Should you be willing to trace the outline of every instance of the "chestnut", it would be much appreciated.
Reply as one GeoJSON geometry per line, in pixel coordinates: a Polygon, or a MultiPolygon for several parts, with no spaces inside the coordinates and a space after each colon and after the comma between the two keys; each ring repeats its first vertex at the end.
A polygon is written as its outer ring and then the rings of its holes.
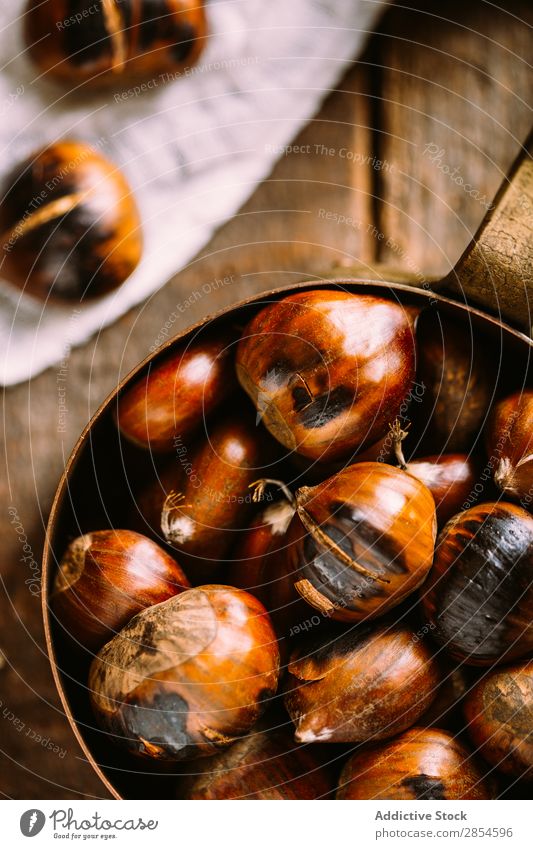
{"type": "Polygon", "coordinates": [[[149,528],[177,552],[180,560],[186,567],[194,585],[211,577],[245,528],[254,507],[250,486],[271,457],[269,437],[263,430],[255,427],[251,417],[226,415],[210,428],[206,438],[190,450],[184,443],[177,458],[169,461],[157,479],[139,494],[137,508],[149,528]]]}
{"type": "Polygon", "coordinates": [[[164,761],[182,760],[214,754],[248,733],[276,693],[279,670],[278,645],[268,615],[259,600],[244,591],[225,586],[207,585],[186,591],[137,614],[116,637],[103,647],[93,661],[89,676],[90,697],[95,717],[102,729],[110,734],[114,742],[136,754],[164,761]]]}
{"type": "Polygon", "coordinates": [[[479,475],[478,465],[471,455],[461,454],[442,454],[413,459],[406,463],[402,448],[402,441],[408,435],[408,431],[403,429],[398,420],[392,426],[390,436],[393,444],[396,457],[400,468],[416,477],[426,485],[432,494],[435,502],[438,525],[441,527],[461,510],[466,500],[471,497],[479,475]]]}
{"type": "Polygon", "coordinates": [[[471,327],[457,323],[435,311],[421,313],[417,326],[417,381],[423,388],[423,393],[417,399],[420,403],[412,405],[414,428],[421,441],[421,451],[430,454],[469,452],[480,434],[492,399],[498,372],[498,365],[492,357],[484,339],[475,337],[471,327]]]}
{"type": "Polygon", "coordinates": [[[247,324],[237,348],[236,363],[238,379],[255,404],[258,414],[272,435],[286,447],[312,459],[325,461],[342,459],[377,442],[385,433],[411,388],[415,367],[415,349],[412,312],[392,301],[373,295],[348,293],[336,290],[304,290],[268,304],[247,324]]]}
{"type": "Polygon", "coordinates": [[[113,84],[127,75],[147,79],[157,75],[163,82],[166,75],[174,74],[196,61],[206,37],[206,22],[203,0],[152,0],[148,3],[141,3],[134,0],[105,0],[90,7],[90,13],[71,0],[29,0],[24,18],[27,51],[41,72],[70,85],[84,82],[94,85],[113,84]]]}
{"type": "Polygon", "coordinates": [[[338,634],[326,635],[293,651],[288,668],[289,674],[286,684],[285,706],[296,727],[296,742],[365,742],[391,737],[415,723],[428,708],[436,694],[440,678],[440,670],[430,650],[422,640],[416,639],[410,628],[401,622],[372,628],[368,625],[357,626],[338,634]]]}
{"type": "Polygon", "coordinates": [[[269,569],[269,562],[272,557],[279,556],[280,550],[283,546],[285,534],[294,514],[292,499],[278,501],[267,505],[257,516],[247,530],[233,554],[227,577],[230,585],[239,587],[253,593],[269,608],[272,575],[269,569]]]}
{"type": "Polygon", "coordinates": [[[49,297],[69,301],[78,301],[99,297],[120,286],[134,270],[140,261],[142,250],[141,224],[136,204],[127,181],[118,168],[92,147],[80,142],[66,140],[45,147],[14,168],[5,179],[0,214],[2,277],[32,296],[45,300],[49,297]]]}
{"type": "Polygon", "coordinates": [[[420,719],[419,724],[425,727],[432,726],[438,728],[449,727],[460,718],[463,699],[470,689],[474,672],[472,668],[448,659],[439,656],[439,665],[441,669],[442,679],[434,699],[429,709],[420,719]]]}
{"type": "Polygon", "coordinates": [[[264,730],[247,736],[211,759],[201,762],[205,769],[201,769],[199,763],[195,773],[188,776],[181,781],[178,788],[178,798],[201,800],[241,799],[270,800],[324,799],[334,788],[328,769],[322,764],[316,752],[317,747],[297,745],[285,730],[264,730]]]}
{"type": "Polygon", "coordinates": [[[533,779],[533,660],[493,670],[482,678],[470,693],[465,701],[464,710],[470,737],[486,761],[506,774],[524,779],[533,779]]]}
{"type": "Polygon", "coordinates": [[[428,488],[418,479],[395,467],[380,463],[367,462],[354,464],[315,487],[302,487],[295,493],[296,513],[287,531],[286,544],[286,573],[306,602],[327,616],[339,621],[359,621],[381,615],[398,604],[424,581],[432,564],[437,527],[434,500],[428,488]]]}
{"type": "Polygon", "coordinates": [[[55,616],[74,641],[92,652],[97,651],[121,629],[133,616],[143,609],[167,599],[189,587],[189,581],[175,560],[154,542],[141,534],[132,531],[111,529],[87,533],[70,543],[58,567],[51,596],[51,601],[55,616]]]}
{"type": "Polygon", "coordinates": [[[491,414],[487,430],[487,446],[491,463],[494,470],[494,481],[508,499],[521,500],[522,506],[530,508],[533,501],[533,390],[524,390],[513,394],[496,404],[491,414]]]}
{"type": "Polygon", "coordinates": [[[533,518],[522,508],[510,503],[500,502],[478,505],[457,515],[445,527],[438,538],[433,568],[422,592],[423,608],[433,628],[432,635],[452,656],[474,665],[487,665],[517,658],[533,650],[533,625],[531,618],[533,599],[533,518]]]}
{"type": "Polygon", "coordinates": [[[423,728],[411,728],[392,741],[377,744],[352,756],[344,767],[340,777],[337,799],[348,800],[384,799],[389,800],[473,800],[494,798],[492,783],[485,779],[482,769],[472,754],[447,731],[423,728]]]}
{"type": "Polygon", "coordinates": [[[116,421],[122,435],[134,444],[157,453],[174,451],[180,456],[186,449],[184,443],[205,425],[205,420],[231,393],[236,386],[231,348],[233,337],[226,329],[211,332],[206,336],[198,336],[187,344],[182,344],[156,363],[150,365],[148,372],[123,391],[117,402],[116,421]]]}

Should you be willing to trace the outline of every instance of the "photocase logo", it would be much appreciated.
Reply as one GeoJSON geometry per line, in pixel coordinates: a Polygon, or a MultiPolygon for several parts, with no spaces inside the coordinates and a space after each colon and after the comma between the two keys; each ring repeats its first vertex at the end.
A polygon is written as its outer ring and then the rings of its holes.
{"type": "Polygon", "coordinates": [[[44,826],[46,821],[45,815],[41,810],[35,809],[31,809],[22,814],[20,821],[20,829],[23,835],[27,837],[33,837],[40,833],[44,826]]]}

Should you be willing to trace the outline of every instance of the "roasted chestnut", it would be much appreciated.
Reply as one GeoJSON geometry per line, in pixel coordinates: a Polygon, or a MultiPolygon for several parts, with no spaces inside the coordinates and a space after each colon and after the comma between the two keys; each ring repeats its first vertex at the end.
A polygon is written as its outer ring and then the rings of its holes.
{"type": "Polygon", "coordinates": [[[423,728],[411,728],[394,740],[378,744],[355,754],[346,764],[340,778],[337,799],[365,800],[370,799],[403,800],[473,800],[494,798],[492,784],[484,778],[482,769],[472,754],[447,731],[423,728]]]}
{"type": "Polygon", "coordinates": [[[498,365],[493,359],[484,340],[474,336],[472,328],[454,322],[435,311],[422,313],[417,324],[417,382],[424,388],[419,403],[412,406],[414,430],[420,440],[421,449],[426,453],[446,453],[469,452],[480,434],[494,393],[498,372],[498,365]]]}
{"type": "Polygon", "coordinates": [[[109,640],[139,611],[169,598],[189,587],[189,581],[173,558],[151,540],[133,531],[112,529],[91,532],[77,538],[68,547],[58,567],[51,597],[54,614],[73,640],[92,652],[97,651],[109,640]]]}
{"type": "Polygon", "coordinates": [[[276,692],[279,672],[278,645],[268,615],[259,601],[247,592],[226,586],[208,585],[189,590],[141,612],[112,640],[103,647],[92,663],[89,678],[91,703],[97,721],[116,743],[137,754],[161,760],[182,760],[216,753],[249,732],[276,692]]]}
{"type": "Polygon", "coordinates": [[[340,621],[357,621],[381,615],[398,604],[423,582],[432,564],[436,534],[435,504],[431,493],[421,481],[397,468],[381,463],[355,463],[316,487],[302,487],[295,495],[296,513],[286,534],[286,574],[305,601],[327,616],[340,621]]]}
{"type": "Polygon", "coordinates": [[[227,799],[270,800],[323,799],[333,790],[333,784],[328,769],[324,767],[316,752],[317,746],[296,745],[287,731],[274,730],[250,734],[220,754],[197,765],[195,773],[183,778],[178,787],[178,798],[201,800],[227,799]]]}
{"type": "Polygon", "coordinates": [[[347,631],[327,635],[296,649],[291,657],[286,688],[285,705],[296,726],[296,742],[364,742],[391,737],[415,723],[428,708],[437,691],[440,678],[439,668],[428,646],[414,635],[407,625],[385,623],[374,629],[367,625],[357,626],[347,631]]]}
{"type": "Polygon", "coordinates": [[[482,678],[466,699],[464,709],[470,737],[485,759],[504,773],[524,779],[533,779],[533,661],[528,661],[492,671],[482,678]]]}
{"type": "Polygon", "coordinates": [[[25,16],[25,35],[28,53],[41,71],[70,85],[85,82],[95,85],[111,84],[128,75],[149,78],[157,74],[162,82],[168,77],[196,61],[206,37],[206,24],[203,0],[151,0],[148,4],[133,0],[103,0],[90,6],[69,0],[29,0],[25,16]]]}
{"type": "Polygon", "coordinates": [[[518,658],[533,649],[533,623],[531,617],[533,601],[533,517],[520,507],[506,502],[481,504],[459,514],[446,525],[438,539],[433,567],[427,582],[422,589],[423,607],[433,628],[432,635],[452,656],[474,665],[488,665],[518,658]]]}
{"type": "Polygon", "coordinates": [[[258,414],[272,434],[286,447],[312,459],[329,460],[342,459],[373,444],[383,436],[410,390],[414,376],[415,356],[412,312],[397,303],[377,296],[328,290],[305,290],[268,304],[247,325],[237,348],[236,364],[239,381],[255,404],[258,414]]]}
{"type": "Polygon", "coordinates": [[[185,443],[205,425],[205,420],[231,393],[236,386],[231,345],[233,337],[227,330],[221,330],[204,337],[199,336],[186,346],[182,345],[151,367],[145,375],[137,380],[121,394],[117,404],[116,419],[122,435],[135,444],[154,452],[169,452],[174,450],[179,458],[187,449],[185,443]]]}
{"type": "Polygon", "coordinates": [[[284,544],[285,535],[294,513],[292,499],[282,500],[267,505],[254,520],[243,536],[232,557],[227,576],[229,584],[251,592],[263,602],[266,608],[270,608],[272,574],[269,570],[269,563],[273,557],[279,557],[284,544]]]}
{"type": "Polygon", "coordinates": [[[476,493],[475,488],[479,475],[477,464],[472,455],[460,454],[441,454],[406,461],[403,454],[402,442],[408,434],[407,430],[402,428],[398,419],[391,428],[391,437],[399,467],[421,480],[428,488],[432,494],[435,502],[438,525],[442,527],[445,523],[461,510],[466,501],[476,493]]]}
{"type": "Polygon", "coordinates": [[[533,501],[533,389],[517,392],[501,401],[495,407],[490,418],[487,431],[487,446],[491,464],[494,470],[494,481],[507,498],[521,501],[522,506],[530,509],[533,501]]]}
{"type": "Polygon", "coordinates": [[[72,141],[63,141],[44,148],[14,168],[5,179],[0,214],[2,277],[31,295],[45,300],[49,297],[70,301],[80,301],[101,296],[120,286],[138,265],[142,250],[141,226],[136,204],[127,182],[120,170],[88,144],[72,141]]]}
{"type": "Polygon", "coordinates": [[[191,451],[183,442],[177,457],[170,460],[157,479],[139,494],[137,508],[147,526],[179,553],[179,560],[186,566],[193,585],[211,577],[245,528],[254,509],[253,496],[249,486],[266,467],[271,454],[270,439],[264,430],[254,427],[252,417],[231,415],[223,418],[210,429],[205,439],[191,451]]]}

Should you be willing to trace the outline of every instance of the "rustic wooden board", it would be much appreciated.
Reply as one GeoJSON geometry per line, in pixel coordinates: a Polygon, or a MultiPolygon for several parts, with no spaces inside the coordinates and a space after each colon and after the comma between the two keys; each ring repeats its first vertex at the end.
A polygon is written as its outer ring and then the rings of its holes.
{"type": "Polygon", "coordinates": [[[300,150],[287,154],[234,220],[225,225],[198,258],[161,291],[69,357],[64,371],[56,368],[5,393],[3,465],[0,490],[7,507],[0,516],[1,564],[4,599],[0,645],[6,659],[0,671],[0,744],[9,765],[2,773],[2,793],[11,798],[105,797],[102,786],[83,759],[58,703],[43,646],[39,598],[30,591],[37,586],[45,523],[59,474],[74,442],[89,417],[122,376],[146,354],[168,322],[170,335],[207,314],[250,294],[306,276],[318,275],[334,266],[382,259],[419,273],[445,272],[460,254],[485,212],[479,199],[468,195],[423,153],[424,145],[435,144],[446,150],[442,161],[455,169],[489,200],[531,124],[532,75],[527,63],[531,55],[532,8],[527,0],[512,0],[503,13],[481,1],[446,3],[446,19],[428,16],[435,3],[410,3],[413,12],[399,6],[387,13],[362,62],[351,71],[296,142],[300,150]],[[58,386],[66,389],[65,433],[59,432],[58,386]],[[59,753],[45,748],[48,737],[59,753]]]}

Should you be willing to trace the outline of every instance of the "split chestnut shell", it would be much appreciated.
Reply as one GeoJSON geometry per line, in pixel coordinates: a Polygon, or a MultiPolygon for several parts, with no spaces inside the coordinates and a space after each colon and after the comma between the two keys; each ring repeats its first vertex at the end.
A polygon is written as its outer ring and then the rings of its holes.
{"type": "Polygon", "coordinates": [[[236,364],[239,381],[252,400],[266,427],[286,447],[312,459],[329,460],[341,459],[374,443],[384,435],[410,390],[415,371],[415,347],[411,312],[397,303],[377,296],[326,290],[312,290],[299,292],[269,304],[254,317],[245,328],[237,350],[236,364]]]}
{"type": "Polygon", "coordinates": [[[381,615],[398,604],[424,582],[432,563],[436,533],[435,505],[431,493],[421,481],[400,469],[380,463],[357,463],[315,487],[302,487],[296,494],[297,510],[287,533],[286,572],[305,601],[327,616],[340,621],[359,621],[381,615]]]}

